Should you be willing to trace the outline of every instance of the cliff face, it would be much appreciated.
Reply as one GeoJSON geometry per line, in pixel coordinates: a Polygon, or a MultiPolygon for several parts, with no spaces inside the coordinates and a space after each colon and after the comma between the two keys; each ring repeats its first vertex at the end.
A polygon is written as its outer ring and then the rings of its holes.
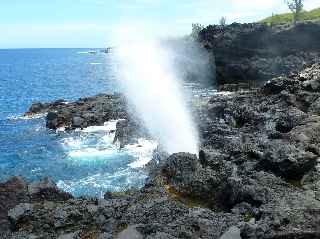
{"type": "Polygon", "coordinates": [[[309,22],[301,23],[296,26],[284,25],[280,25],[272,26],[264,24],[233,24],[225,26],[210,25],[199,33],[199,42],[214,55],[216,67],[216,79],[218,84],[246,82],[251,82],[260,83],[271,79],[272,78],[298,72],[307,66],[313,64],[319,60],[320,54],[320,23],[309,22]]]}

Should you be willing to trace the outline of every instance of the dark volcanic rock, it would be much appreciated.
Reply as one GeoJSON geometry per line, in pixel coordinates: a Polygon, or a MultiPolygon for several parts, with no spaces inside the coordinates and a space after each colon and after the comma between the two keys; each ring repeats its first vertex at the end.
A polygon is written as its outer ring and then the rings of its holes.
{"type": "Polygon", "coordinates": [[[284,76],[291,72],[298,72],[308,65],[315,63],[319,60],[320,52],[320,44],[318,40],[320,37],[320,23],[304,22],[296,26],[288,25],[243,24],[236,23],[226,26],[210,25],[199,33],[199,40],[203,46],[213,53],[215,58],[217,83],[219,84],[245,82],[254,84],[266,81],[278,76],[284,76]]]}
{"type": "Polygon", "coordinates": [[[57,187],[53,182],[48,179],[28,185],[24,180],[18,177],[14,177],[8,181],[0,184],[0,231],[7,231],[10,227],[8,215],[9,210],[13,209],[18,205],[22,203],[23,204],[9,214],[13,217],[9,218],[16,221],[18,216],[29,210],[31,202],[52,201],[63,201],[72,198],[71,195],[60,190],[57,187]]]}
{"type": "Polygon", "coordinates": [[[56,202],[47,201],[28,203],[22,203],[16,206],[8,212],[11,224],[11,232],[6,233],[6,238],[30,238],[31,236],[43,238],[124,238],[134,236],[142,238],[218,238],[231,227],[237,225],[240,219],[238,215],[229,213],[215,213],[208,209],[192,207],[188,207],[172,197],[172,195],[160,187],[154,185],[151,187],[146,187],[140,191],[134,191],[115,195],[111,193],[106,196],[106,199],[88,199],[82,198],[56,202]]]}
{"type": "Polygon", "coordinates": [[[53,109],[57,107],[62,106],[66,104],[66,101],[65,101],[61,99],[56,101],[55,101],[51,103],[45,103],[37,102],[32,104],[28,111],[25,115],[27,116],[31,116],[37,114],[47,113],[50,109],[53,109]]]}
{"type": "MultiPolygon", "coordinates": [[[[186,153],[179,153],[169,156],[159,149],[147,167],[150,171],[149,179],[143,189],[117,193],[106,193],[104,199],[74,198],[60,192],[49,179],[40,183],[28,185],[18,178],[1,185],[0,196],[2,200],[0,215],[7,238],[123,238],[130,236],[141,238],[219,238],[233,231],[240,232],[242,239],[319,238],[320,228],[320,116],[316,109],[320,95],[318,88],[320,81],[320,65],[316,64],[298,73],[272,79],[259,90],[229,94],[217,94],[198,111],[201,140],[201,149],[199,156],[186,153]]],[[[54,125],[63,125],[71,129],[77,126],[100,124],[100,120],[124,118],[117,123],[116,141],[125,144],[130,139],[129,134],[137,126],[120,110],[123,109],[117,98],[102,96],[97,98],[81,100],[66,106],[61,106],[47,115],[54,125]],[[96,119],[97,105],[108,100],[113,113],[109,111],[106,115],[98,113],[96,119]]]]}
{"type": "Polygon", "coordinates": [[[143,137],[149,137],[148,132],[142,124],[137,118],[134,113],[128,110],[127,103],[124,97],[120,95],[113,95],[99,94],[99,95],[87,98],[80,99],[74,102],[66,103],[61,100],[51,103],[34,103],[26,114],[28,116],[39,113],[47,113],[46,118],[46,124],[47,128],[55,130],[63,127],[66,130],[82,129],[91,126],[102,126],[106,122],[112,120],[118,120],[115,134],[114,143],[119,143],[120,148],[122,148],[127,144],[136,143],[137,139],[143,137]]]}
{"type": "Polygon", "coordinates": [[[146,129],[136,120],[132,120],[130,117],[128,121],[128,119],[122,119],[118,121],[116,127],[116,131],[114,141],[114,143],[119,143],[120,148],[122,148],[126,145],[134,142],[137,138],[142,137],[148,137],[148,133],[146,129]]]}
{"type": "Polygon", "coordinates": [[[9,222],[7,216],[8,210],[14,207],[18,204],[23,202],[27,202],[29,201],[29,197],[27,195],[27,184],[21,179],[17,177],[15,177],[5,183],[1,183],[0,186],[0,231],[4,231],[9,229],[9,222]]]}
{"type": "Polygon", "coordinates": [[[26,115],[31,115],[37,113],[47,113],[46,124],[49,129],[55,129],[63,127],[67,130],[70,130],[78,128],[84,128],[90,126],[102,125],[109,120],[128,119],[126,104],[126,100],[121,95],[111,95],[102,94],[92,97],[84,98],[74,102],[66,103],[60,100],[52,103],[44,103],[46,104],[37,103],[33,104],[26,115]]]}

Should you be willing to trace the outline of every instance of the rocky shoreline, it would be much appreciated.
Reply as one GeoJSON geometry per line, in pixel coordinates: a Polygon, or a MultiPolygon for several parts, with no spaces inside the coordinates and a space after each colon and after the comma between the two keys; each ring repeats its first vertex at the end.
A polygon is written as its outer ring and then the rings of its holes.
{"type": "MultiPolygon", "coordinates": [[[[34,184],[26,184],[22,179],[16,178],[0,185],[2,231],[6,231],[6,238],[218,238],[234,234],[236,238],[265,238],[320,238],[320,200],[319,193],[320,173],[317,169],[320,157],[320,63],[295,75],[273,79],[258,91],[238,92],[229,95],[212,97],[201,117],[202,146],[199,156],[183,153],[168,156],[159,152],[148,165],[150,176],[144,188],[140,190],[118,193],[106,193],[104,199],[90,198],[74,198],[70,195],[61,191],[49,180],[34,184]]],[[[76,107],[72,102],[68,107],[76,107]]]]}
{"type": "MultiPolygon", "coordinates": [[[[106,192],[103,198],[75,197],[58,189],[49,178],[36,183],[27,183],[22,179],[17,177],[0,184],[0,238],[16,239],[21,238],[95,239],[128,238],[166,238],[279,239],[313,239],[320,238],[320,62],[298,72],[274,78],[258,89],[215,95],[201,107],[194,109],[201,137],[201,149],[198,155],[183,153],[168,155],[157,150],[147,166],[149,177],[143,188],[120,193],[106,192]]],[[[109,120],[121,119],[117,126],[115,141],[119,141],[122,146],[142,135],[147,136],[147,132],[129,112],[126,101],[121,95],[99,95],[69,103],[62,100],[47,104],[39,103],[32,105],[26,115],[46,113],[46,124],[49,129],[63,128],[69,130],[96,125],[100,125],[109,120]]]]}

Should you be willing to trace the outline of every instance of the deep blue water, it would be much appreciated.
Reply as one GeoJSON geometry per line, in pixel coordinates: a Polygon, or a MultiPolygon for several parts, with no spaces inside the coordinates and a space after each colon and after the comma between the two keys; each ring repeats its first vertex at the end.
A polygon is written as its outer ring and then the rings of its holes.
{"type": "Polygon", "coordinates": [[[33,119],[26,119],[22,117],[32,103],[37,101],[46,102],[58,99],[64,99],[68,101],[104,92],[108,93],[119,92],[113,72],[114,63],[111,55],[101,53],[97,54],[84,54],[90,49],[19,49],[15,50],[0,50],[0,181],[3,181],[14,175],[20,175],[31,181],[48,176],[55,180],[61,188],[71,192],[75,195],[100,195],[107,190],[119,191],[132,187],[139,187],[143,185],[146,176],[142,168],[131,164],[148,157],[153,146],[148,142],[143,142],[146,146],[143,151],[133,147],[120,151],[111,143],[112,137],[108,128],[113,124],[97,129],[90,129],[85,132],[75,132],[71,133],[59,132],[54,132],[46,129],[44,117],[33,119]]]}
{"type": "MultiPolygon", "coordinates": [[[[132,187],[143,187],[147,174],[142,166],[152,157],[152,153],[157,143],[143,139],[136,145],[130,145],[120,151],[112,142],[114,136],[111,132],[115,127],[116,122],[107,122],[104,127],[92,127],[84,130],[69,133],[52,131],[45,128],[45,116],[31,119],[24,118],[23,115],[34,101],[48,102],[60,99],[70,101],[100,93],[110,93],[119,92],[115,71],[116,62],[112,54],[99,53],[95,54],[86,53],[89,49],[19,49],[15,50],[0,50],[0,181],[4,181],[13,176],[22,176],[29,181],[38,180],[45,177],[50,177],[63,189],[72,193],[76,196],[88,195],[93,196],[102,196],[105,191],[122,191],[132,187]]],[[[196,83],[189,82],[184,85],[190,89],[195,97],[208,96],[208,89],[200,86],[196,83]]]]}

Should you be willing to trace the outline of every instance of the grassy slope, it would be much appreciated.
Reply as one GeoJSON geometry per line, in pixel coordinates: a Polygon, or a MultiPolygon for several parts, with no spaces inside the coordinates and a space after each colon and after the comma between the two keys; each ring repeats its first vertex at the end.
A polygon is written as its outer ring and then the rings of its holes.
{"type": "MultiPolygon", "coordinates": [[[[285,23],[292,22],[292,15],[291,13],[288,13],[284,14],[274,15],[272,16],[267,18],[260,21],[262,23],[285,23]]],[[[312,20],[319,19],[320,21],[320,8],[315,9],[310,11],[304,11],[301,16],[301,20],[312,20]]]]}

